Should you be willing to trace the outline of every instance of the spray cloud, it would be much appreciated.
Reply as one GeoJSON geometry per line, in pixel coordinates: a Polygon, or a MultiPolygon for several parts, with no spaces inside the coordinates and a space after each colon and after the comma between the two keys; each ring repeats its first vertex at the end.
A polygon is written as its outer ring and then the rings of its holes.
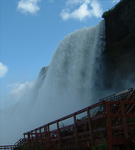
{"type": "MultiPolygon", "coordinates": [[[[54,54],[50,63],[49,67],[45,67],[41,69],[38,79],[34,82],[32,84],[29,89],[23,91],[23,95],[19,98],[19,102],[15,104],[15,105],[0,111],[1,123],[0,145],[9,144],[13,144],[23,136],[23,133],[64,116],[67,115],[94,103],[92,100],[93,96],[93,88],[95,84],[95,71],[99,67],[96,61],[100,56],[105,45],[104,39],[105,31],[104,19],[96,27],[84,28],[75,32],[70,34],[61,41],[56,50],[54,54]]],[[[28,82],[26,87],[28,88],[28,82]]]]}

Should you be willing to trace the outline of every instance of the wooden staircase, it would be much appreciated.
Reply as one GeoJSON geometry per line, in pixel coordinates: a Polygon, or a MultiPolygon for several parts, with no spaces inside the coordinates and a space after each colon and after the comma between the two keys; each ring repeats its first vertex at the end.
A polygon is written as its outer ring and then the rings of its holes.
{"type": "Polygon", "coordinates": [[[8,149],[18,150],[22,148],[33,150],[41,149],[48,150],[62,150],[60,149],[68,150],[83,149],[92,148],[96,144],[100,145],[105,141],[108,145],[109,150],[113,150],[114,146],[121,150],[130,150],[135,149],[135,90],[132,88],[123,92],[112,95],[101,100],[97,103],[74,113],[54,121],[44,125],[40,127],[25,133],[23,138],[17,141],[14,145],[4,146],[0,146],[0,150],[10,150],[8,149]],[[73,120],[69,125],[60,127],[62,126],[59,125],[68,119],[73,120]],[[87,115],[81,119],[77,117],[80,115],[84,113],[87,115]],[[55,129],[51,129],[51,126],[55,126],[55,129]],[[97,111],[93,111],[94,108],[97,111]]]}

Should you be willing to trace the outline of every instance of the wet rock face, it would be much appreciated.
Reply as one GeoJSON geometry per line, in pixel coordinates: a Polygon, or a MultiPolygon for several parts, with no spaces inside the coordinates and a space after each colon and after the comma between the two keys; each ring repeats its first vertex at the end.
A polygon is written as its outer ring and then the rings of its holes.
{"type": "Polygon", "coordinates": [[[108,41],[113,42],[118,42],[124,39],[131,44],[133,42],[132,37],[135,33],[135,29],[134,31],[135,25],[135,1],[133,0],[121,0],[121,2],[116,5],[115,6],[115,7],[107,12],[105,16],[103,13],[103,18],[105,18],[106,26],[106,34],[108,41]]]}
{"type": "Polygon", "coordinates": [[[104,52],[103,57],[105,68],[105,73],[104,71],[105,76],[104,83],[107,88],[111,88],[114,84],[115,82],[115,87],[113,88],[128,88],[131,86],[135,87],[135,0],[121,0],[121,2],[115,6],[115,8],[106,13],[103,14],[103,18],[105,19],[106,31],[106,48],[104,52]]]}
{"type": "Polygon", "coordinates": [[[46,78],[47,71],[49,67],[50,66],[44,66],[46,67],[42,67],[39,73],[39,74],[38,78],[44,80],[45,76],[46,78]]]}

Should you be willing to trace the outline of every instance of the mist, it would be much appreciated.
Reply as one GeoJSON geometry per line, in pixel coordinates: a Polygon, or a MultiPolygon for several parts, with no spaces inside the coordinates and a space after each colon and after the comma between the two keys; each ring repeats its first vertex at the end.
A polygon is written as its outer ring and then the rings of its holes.
{"type": "Polygon", "coordinates": [[[49,65],[44,67],[40,70],[39,75],[36,81],[28,82],[21,84],[16,85],[8,94],[8,107],[0,111],[0,145],[13,144],[18,140],[23,137],[23,133],[43,125],[49,122],[74,112],[78,110],[88,106],[98,101],[100,96],[104,96],[106,94],[101,92],[103,88],[102,85],[103,80],[102,73],[103,69],[101,55],[104,50],[105,46],[105,23],[103,19],[97,26],[88,28],[84,28],[68,35],[60,42],[57,48],[52,57],[51,61],[49,65]],[[9,103],[13,100],[15,104],[9,103]]]}

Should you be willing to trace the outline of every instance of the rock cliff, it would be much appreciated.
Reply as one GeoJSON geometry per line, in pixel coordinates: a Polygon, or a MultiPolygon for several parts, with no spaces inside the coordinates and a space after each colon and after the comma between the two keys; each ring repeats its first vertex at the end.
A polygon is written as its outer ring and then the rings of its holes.
{"type": "Polygon", "coordinates": [[[106,33],[106,48],[103,55],[104,63],[105,67],[104,74],[105,76],[104,83],[107,88],[112,88],[113,84],[114,85],[116,86],[113,88],[118,88],[124,87],[122,88],[127,88],[131,86],[135,86],[135,0],[121,0],[120,2],[107,12],[104,13],[102,17],[105,19],[106,33]]]}

